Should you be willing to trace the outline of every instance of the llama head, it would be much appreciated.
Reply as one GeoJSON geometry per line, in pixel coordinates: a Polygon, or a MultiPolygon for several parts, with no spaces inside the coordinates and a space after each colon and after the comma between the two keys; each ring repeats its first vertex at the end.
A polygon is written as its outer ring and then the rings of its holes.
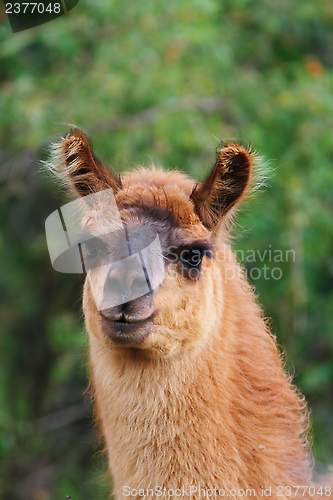
{"type": "Polygon", "coordinates": [[[216,236],[242,198],[247,193],[252,175],[253,154],[241,146],[231,143],[219,149],[215,166],[203,183],[195,184],[189,177],[177,171],[165,172],[154,167],[149,169],[141,168],[118,177],[97,160],[85,135],[76,128],[55,146],[55,154],[51,167],[83,202],[96,194],[93,203],[87,203],[84,217],[81,222],[85,238],[83,256],[90,267],[85,285],[83,306],[90,337],[111,349],[126,354],[135,351],[154,357],[173,356],[204,344],[221,314],[224,292],[221,277],[221,253],[216,259],[216,252],[219,246],[216,236]]]}

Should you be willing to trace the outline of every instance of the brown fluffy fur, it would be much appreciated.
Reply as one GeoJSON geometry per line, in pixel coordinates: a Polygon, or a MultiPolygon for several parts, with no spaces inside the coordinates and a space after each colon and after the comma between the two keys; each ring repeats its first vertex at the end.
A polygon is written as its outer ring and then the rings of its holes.
{"type": "MultiPolygon", "coordinates": [[[[307,440],[308,416],[305,403],[285,373],[275,339],[270,333],[251,287],[242,273],[227,242],[217,237],[218,215],[222,218],[231,207],[237,204],[249,185],[254,157],[242,147],[231,145],[227,151],[234,159],[233,150],[245,161],[236,167],[241,170],[233,199],[232,171],[217,172],[220,154],[212,177],[201,186],[195,186],[193,181],[183,174],[152,168],[125,174],[121,182],[117,180],[116,199],[124,224],[131,222],[134,207],[143,206],[149,209],[157,205],[170,211],[178,222],[178,237],[190,241],[206,239],[212,242],[214,259],[203,259],[200,280],[189,280],[177,273],[175,264],[168,267],[164,283],[154,293],[153,301],[156,313],[150,333],[137,348],[115,345],[103,333],[100,314],[97,310],[87,280],[84,291],[83,305],[90,344],[90,355],[93,391],[101,432],[105,439],[111,473],[114,479],[114,494],[116,499],[124,498],[123,486],[138,490],[160,486],[169,489],[195,487],[231,490],[254,489],[258,498],[263,488],[271,488],[271,498],[288,497],[285,487],[311,485],[311,462],[307,440]],[[219,187],[227,193],[224,198],[217,194],[219,187]],[[244,168],[249,172],[244,177],[244,168]]],[[[76,185],[75,168],[68,168],[63,158],[65,145],[78,140],[76,130],[74,138],[69,136],[58,145],[58,168],[67,175],[71,186],[76,185]]],[[[80,194],[98,189],[101,184],[100,169],[97,177],[93,167],[89,174],[85,171],[87,185],[80,194]]],[[[87,222],[92,233],[100,221],[92,216],[87,222]]],[[[296,498],[309,498],[302,488],[296,498]]],[[[80,174],[78,193],[82,188],[82,170],[80,174]]],[[[201,498],[203,494],[193,493],[191,499],[201,498]]],[[[245,496],[236,491],[234,498],[245,496]]],[[[141,498],[139,492],[130,498],[141,498]]]]}

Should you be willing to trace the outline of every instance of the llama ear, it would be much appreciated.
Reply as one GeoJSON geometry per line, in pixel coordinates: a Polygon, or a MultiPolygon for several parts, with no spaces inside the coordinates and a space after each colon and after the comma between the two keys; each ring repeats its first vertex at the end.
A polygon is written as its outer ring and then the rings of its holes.
{"type": "Polygon", "coordinates": [[[247,150],[242,146],[233,143],[226,145],[219,150],[215,167],[205,181],[201,184],[195,186],[190,197],[194,204],[196,212],[205,226],[210,229],[214,229],[231,208],[239,202],[247,190],[250,181],[253,159],[253,154],[247,150]]]}
{"type": "Polygon", "coordinates": [[[120,176],[117,176],[104,166],[93,154],[92,147],[84,133],[80,129],[75,128],[57,144],[53,145],[53,154],[51,160],[48,164],[49,169],[67,185],[80,196],[84,196],[106,189],[112,188],[115,194],[122,186],[120,176]]]}

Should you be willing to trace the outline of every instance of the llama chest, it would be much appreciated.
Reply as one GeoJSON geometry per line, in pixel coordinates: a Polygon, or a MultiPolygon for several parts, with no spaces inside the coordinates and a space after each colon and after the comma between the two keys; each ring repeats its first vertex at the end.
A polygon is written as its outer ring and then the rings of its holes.
{"type": "Polygon", "coordinates": [[[102,421],[107,423],[107,427],[103,429],[108,445],[109,460],[111,473],[115,479],[116,493],[121,499],[121,490],[126,486],[136,489],[141,488],[159,487],[168,488],[189,487],[199,484],[207,488],[216,486],[223,487],[238,484],[238,476],[241,465],[236,444],[230,431],[230,423],[225,415],[225,433],[221,428],[220,422],[214,410],[203,403],[199,405],[195,403],[194,396],[188,388],[183,393],[158,389],[143,393],[138,390],[138,386],[133,385],[127,389],[126,395],[113,390],[113,396],[108,402],[108,410],[102,414],[102,421]]]}

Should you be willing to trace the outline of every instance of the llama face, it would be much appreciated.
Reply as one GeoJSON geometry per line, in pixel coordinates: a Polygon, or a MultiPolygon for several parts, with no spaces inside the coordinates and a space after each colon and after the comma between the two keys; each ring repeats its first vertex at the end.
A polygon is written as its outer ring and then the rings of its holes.
{"type": "MultiPolygon", "coordinates": [[[[214,255],[214,246],[212,242],[211,233],[202,223],[195,213],[193,202],[189,199],[194,184],[181,174],[177,173],[178,185],[183,182],[183,190],[175,185],[175,174],[149,170],[141,172],[143,179],[140,183],[135,182],[131,173],[123,177],[123,187],[115,196],[122,223],[126,233],[138,236],[137,249],[147,248],[156,234],[159,239],[165,278],[157,287],[149,286],[147,293],[143,293],[137,298],[119,303],[118,294],[128,294],[130,299],[132,290],[143,289],[147,282],[138,258],[131,266],[123,267],[119,264],[96,268],[94,275],[87,280],[85,293],[90,297],[90,306],[85,307],[85,313],[94,316],[95,322],[100,322],[99,333],[111,341],[113,350],[133,347],[148,350],[154,355],[166,355],[189,348],[200,341],[211,326],[215,313],[209,311],[212,302],[214,255]],[[99,310],[93,306],[91,286],[102,295],[112,293],[118,305],[99,310]],[[158,175],[158,182],[146,184],[144,176],[158,175]]],[[[98,219],[88,218],[89,230],[94,234],[100,233],[100,215],[98,219]]],[[[126,241],[122,241],[121,236],[110,232],[113,242],[108,244],[123,247],[126,253],[126,241]]]]}
{"type": "Polygon", "coordinates": [[[56,148],[57,169],[70,187],[81,197],[111,188],[114,194],[118,214],[116,222],[108,203],[101,202],[98,207],[86,212],[83,222],[83,230],[91,234],[84,246],[85,256],[92,264],[86,281],[84,295],[84,309],[88,331],[111,349],[129,353],[134,349],[153,356],[170,356],[203,345],[208,334],[212,329],[223,305],[223,289],[220,278],[221,263],[214,258],[217,229],[247,189],[250,177],[252,156],[242,147],[232,144],[220,150],[213,170],[204,183],[199,185],[180,172],[164,172],[160,169],[140,169],[117,178],[96,159],[87,140],[80,130],[74,130],[56,148]],[[142,261],[142,255],[151,245],[155,245],[153,255],[142,261]],[[155,259],[152,273],[148,263],[150,258],[155,259]],[[108,263],[106,255],[114,255],[108,263]],[[128,255],[128,243],[132,250],[128,255]]]}

